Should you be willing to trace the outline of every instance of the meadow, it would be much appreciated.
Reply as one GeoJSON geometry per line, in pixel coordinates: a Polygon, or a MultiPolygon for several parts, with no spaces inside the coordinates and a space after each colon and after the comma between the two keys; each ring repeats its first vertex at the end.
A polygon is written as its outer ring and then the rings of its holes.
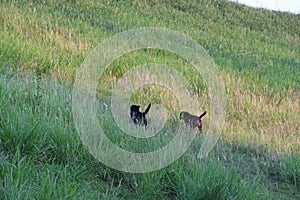
{"type": "MultiPolygon", "coordinates": [[[[37,1],[0,1],[0,199],[300,199],[300,193],[300,37],[300,15],[256,9],[221,0],[191,1],[187,2],[182,0],[146,1],[37,1]],[[134,51],[115,60],[99,80],[97,91],[99,98],[99,121],[109,138],[120,147],[139,152],[149,152],[168,143],[171,136],[162,128],[162,133],[147,141],[129,139],[114,123],[109,106],[104,108],[100,105],[110,105],[110,97],[118,79],[133,67],[148,63],[166,64],[173,67],[192,85],[189,89],[197,96],[200,103],[200,112],[206,108],[208,115],[203,120],[204,133],[197,135],[187,152],[172,164],[157,171],[138,174],[127,173],[110,168],[94,158],[82,143],[73,118],[72,109],[72,92],[77,70],[92,50],[103,41],[119,32],[142,27],[164,27],[183,33],[203,46],[215,63],[225,84],[226,100],[226,120],[221,137],[207,158],[198,159],[197,154],[209,125],[210,115],[210,97],[205,78],[201,77],[187,61],[169,52],[152,49],[134,51]]],[[[165,123],[171,129],[179,123],[176,119],[179,108],[178,102],[172,93],[165,88],[146,86],[137,90],[130,98],[145,107],[149,101],[163,105],[176,118],[165,123]]]]}

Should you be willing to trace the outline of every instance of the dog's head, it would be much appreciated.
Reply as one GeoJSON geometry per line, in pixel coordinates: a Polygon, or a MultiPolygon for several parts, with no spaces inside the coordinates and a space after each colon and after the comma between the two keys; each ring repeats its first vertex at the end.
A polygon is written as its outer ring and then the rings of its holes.
{"type": "Polygon", "coordinates": [[[141,112],[139,110],[140,106],[136,105],[131,105],[130,110],[132,112],[141,112]]]}
{"type": "Polygon", "coordinates": [[[184,119],[185,112],[180,112],[179,118],[180,120],[184,119]]]}

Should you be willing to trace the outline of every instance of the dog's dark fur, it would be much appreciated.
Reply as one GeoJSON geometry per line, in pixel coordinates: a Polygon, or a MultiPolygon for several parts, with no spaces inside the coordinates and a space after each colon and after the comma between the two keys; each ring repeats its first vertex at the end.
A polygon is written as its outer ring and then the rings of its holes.
{"type": "Polygon", "coordinates": [[[130,116],[131,118],[134,123],[135,124],[147,126],[147,121],[145,116],[149,111],[151,106],[151,102],[143,113],[139,111],[140,106],[138,105],[131,105],[130,110],[130,116]]]}
{"type": "Polygon", "coordinates": [[[183,119],[187,126],[191,127],[189,128],[194,128],[198,127],[199,131],[203,132],[202,131],[202,123],[201,119],[206,113],[206,111],[202,114],[199,116],[191,115],[190,113],[186,112],[185,113],[184,111],[180,113],[180,119],[183,119]]]}

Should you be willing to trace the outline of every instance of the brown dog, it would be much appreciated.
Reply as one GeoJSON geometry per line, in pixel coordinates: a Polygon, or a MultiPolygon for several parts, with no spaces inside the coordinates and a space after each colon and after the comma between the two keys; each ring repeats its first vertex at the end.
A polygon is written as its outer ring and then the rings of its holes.
{"type": "Polygon", "coordinates": [[[202,114],[199,116],[191,115],[190,113],[186,112],[185,113],[184,111],[180,113],[180,119],[183,119],[187,126],[191,127],[189,128],[194,128],[198,127],[199,131],[203,132],[202,131],[202,123],[201,119],[206,113],[206,111],[202,114]]]}

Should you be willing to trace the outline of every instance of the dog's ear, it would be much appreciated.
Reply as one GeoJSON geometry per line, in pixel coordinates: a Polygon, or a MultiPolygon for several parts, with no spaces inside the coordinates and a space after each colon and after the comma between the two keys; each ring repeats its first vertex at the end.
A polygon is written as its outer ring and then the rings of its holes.
{"type": "Polygon", "coordinates": [[[182,112],[180,112],[179,118],[182,119],[183,119],[183,117],[184,113],[182,112]]]}

